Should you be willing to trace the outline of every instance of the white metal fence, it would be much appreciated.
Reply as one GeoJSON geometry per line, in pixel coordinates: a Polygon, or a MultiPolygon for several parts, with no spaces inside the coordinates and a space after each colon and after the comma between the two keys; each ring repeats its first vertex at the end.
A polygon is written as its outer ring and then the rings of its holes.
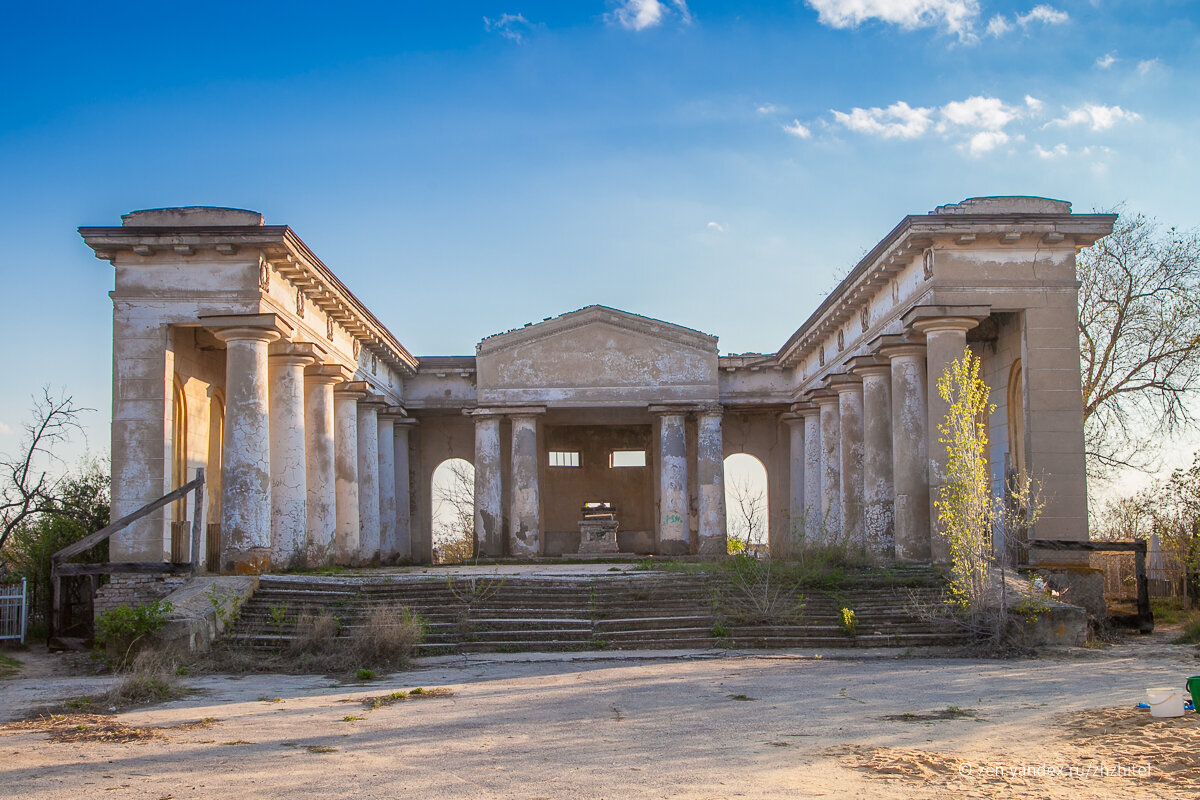
{"type": "Polygon", "coordinates": [[[25,639],[27,623],[27,604],[26,579],[22,578],[19,584],[0,584],[0,640],[16,639],[23,643],[25,639]]]}

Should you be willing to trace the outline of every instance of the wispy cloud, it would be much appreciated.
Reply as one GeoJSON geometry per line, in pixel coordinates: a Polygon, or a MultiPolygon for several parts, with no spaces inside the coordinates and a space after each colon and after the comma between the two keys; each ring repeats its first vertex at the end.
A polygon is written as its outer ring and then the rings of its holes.
{"type": "Polygon", "coordinates": [[[1058,127],[1087,126],[1093,131],[1104,131],[1112,128],[1119,122],[1126,121],[1131,122],[1140,120],[1141,116],[1137,113],[1124,109],[1119,106],[1108,106],[1097,104],[1085,104],[1073,109],[1067,109],[1067,113],[1063,117],[1054,119],[1047,123],[1045,127],[1058,127]]]}
{"type": "Polygon", "coordinates": [[[11,426],[1,421],[0,422],[0,436],[8,436],[13,434],[14,430],[11,426]]]}
{"type": "Polygon", "coordinates": [[[773,103],[764,103],[756,106],[756,111],[761,114],[772,114],[779,110],[773,103]]]}
{"type": "Polygon", "coordinates": [[[1104,55],[1096,59],[1094,63],[1097,68],[1104,69],[1109,69],[1115,62],[1119,60],[1116,56],[1114,52],[1109,52],[1104,55]]]}
{"type": "Polygon", "coordinates": [[[630,30],[641,31],[661,25],[670,17],[677,17],[683,25],[691,24],[692,16],[685,0],[623,0],[619,0],[616,8],[605,16],[605,20],[630,30]]]}
{"type": "Polygon", "coordinates": [[[839,29],[854,28],[865,22],[876,20],[910,30],[921,28],[938,27],[961,38],[968,37],[979,14],[978,0],[806,0],[807,4],[818,12],[818,21],[827,26],[839,29]]]}
{"type": "Polygon", "coordinates": [[[800,139],[809,139],[811,136],[811,130],[796,119],[789,125],[783,125],[782,127],[785,132],[800,139]]]}
{"type": "Polygon", "coordinates": [[[856,132],[888,138],[912,139],[922,136],[931,126],[933,109],[920,107],[914,108],[902,100],[885,108],[853,108],[849,113],[832,110],[835,122],[848,129],[856,132]]]}
{"type": "Polygon", "coordinates": [[[485,16],[483,20],[486,31],[497,33],[503,37],[522,44],[526,35],[534,26],[520,13],[514,14],[504,13],[497,19],[491,19],[485,16]]]}
{"type": "Polygon", "coordinates": [[[997,14],[989,20],[986,30],[987,35],[997,38],[1019,29],[1026,30],[1035,23],[1043,25],[1057,25],[1066,23],[1070,20],[1069,13],[1046,4],[1041,4],[1034,7],[1025,14],[1015,14],[1012,20],[1002,14],[997,14]]]}
{"type": "Polygon", "coordinates": [[[1162,62],[1157,58],[1139,61],[1136,71],[1139,76],[1144,77],[1162,68],[1162,62]]]}
{"type": "Polygon", "coordinates": [[[722,234],[725,230],[724,226],[719,223],[715,221],[709,221],[706,226],[707,229],[715,231],[722,234]]]}

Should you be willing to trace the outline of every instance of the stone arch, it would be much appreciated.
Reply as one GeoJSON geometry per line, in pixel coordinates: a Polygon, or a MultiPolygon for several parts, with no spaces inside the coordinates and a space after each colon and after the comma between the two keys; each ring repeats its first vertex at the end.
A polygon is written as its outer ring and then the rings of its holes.
{"type": "Polygon", "coordinates": [[[748,545],[752,551],[767,547],[768,541],[770,499],[769,472],[763,460],[754,454],[746,452],[735,452],[724,458],[725,494],[727,526],[727,535],[731,549],[737,547],[739,542],[744,547],[748,545]]]}
{"type": "Polygon", "coordinates": [[[431,473],[430,485],[431,531],[436,562],[445,563],[459,562],[475,555],[474,506],[474,491],[475,469],[472,461],[459,457],[450,457],[439,463],[431,473]]]}
{"type": "Polygon", "coordinates": [[[1008,376],[1007,400],[1008,450],[1009,456],[1005,479],[1015,476],[1019,480],[1023,480],[1026,470],[1025,423],[1025,416],[1022,361],[1017,357],[1013,363],[1008,376]]]}

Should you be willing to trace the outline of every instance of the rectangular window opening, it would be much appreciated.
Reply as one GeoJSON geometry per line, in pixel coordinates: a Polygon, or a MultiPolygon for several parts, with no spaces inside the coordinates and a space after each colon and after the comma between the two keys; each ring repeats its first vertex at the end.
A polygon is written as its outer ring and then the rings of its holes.
{"type": "Polygon", "coordinates": [[[580,467],[580,453],[577,451],[549,451],[549,467],[569,467],[576,468],[580,467]]]}
{"type": "Polygon", "coordinates": [[[646,450],[616,450],[611,452],[610,457],[610,467],[615,468],[642,467],[646,466],[646,450]]]}

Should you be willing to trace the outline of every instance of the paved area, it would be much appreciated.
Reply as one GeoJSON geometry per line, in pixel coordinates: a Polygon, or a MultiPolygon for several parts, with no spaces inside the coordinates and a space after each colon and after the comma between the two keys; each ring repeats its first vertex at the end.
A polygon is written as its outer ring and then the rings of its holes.
{"type": "MultiPolygon", "coordinates": [[[[52,740],[55,734],[42,729],[0,728],[0,795],[25,798],[216,798],[269,797],[439,798],[818,797],[929,798],[976,796],[1058,798],[1195,797],[1200,788],[1200,715],[1159,721],[1134,708],[1148,686],[1177,685],[1200,669],[1194,648],[1166,645],[1163,634],[1100,650],[1071,650],[1029,660],[863,658],[863,654],[795,652],[476,655],[423,660],[410,671],[365,684],[345,684],[320,676],[203,676],[187,680],[195,692],[186,699],[119,715],[120,724],[151,729],[146,738],[130,741],[52,740]],[[371,709],[362,701],[403,691],[406,699],[371,709]],[[446,696],[409,695],[415,687],[448,689],[446,696]]],[[[107,678],[81,679],[46,670],[50,658],[38,655],[30,669],[47,673],[0,682],[0,708],[11,715],[51,696],[106,684],[107,678]]]]}

